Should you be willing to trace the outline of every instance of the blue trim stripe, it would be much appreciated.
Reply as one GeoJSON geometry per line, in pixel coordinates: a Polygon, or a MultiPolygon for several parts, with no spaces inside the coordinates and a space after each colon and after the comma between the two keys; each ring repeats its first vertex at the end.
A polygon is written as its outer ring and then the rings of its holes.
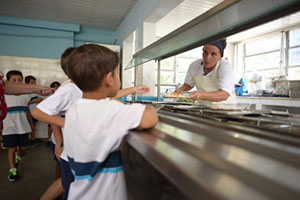
{"type": "Polygon", "coordinates": [[[121,155],[121,151],[115,151],[117,152],[110,153],[106,160],[102,162],[98,162],[94,161],[85,163],[77,162],[72,158],[68,157],[69,163],[71,170],[74,175],[76,180],[87,179],[91,181],[97,173],[115,173],[119,172],[123,170],[121,155]]]}
{"type": "MultiPolygon", "coordinates": [[[[99,170],[99,173],[117,173],[121,171],[123,171],[123,166],[119,166],[121,167],[113,168],[104,168],[99,170]]],[[[75,175],[75,171],[71,169],[72,173],[73,173],[74,177],[75,180],[79,180],[88,179],[90,181],[92,181],[94,177],[93,177],[89,175],[83,176],[79,176],[75,175]]]]}
{"type": "Polygon", "coordinates": [[[12,107],[8,107],[7,110],[8,115],[9,114],[22,113],[26,113],[27,109],[27,107],[25,106],[16,106],[12,107]]]}

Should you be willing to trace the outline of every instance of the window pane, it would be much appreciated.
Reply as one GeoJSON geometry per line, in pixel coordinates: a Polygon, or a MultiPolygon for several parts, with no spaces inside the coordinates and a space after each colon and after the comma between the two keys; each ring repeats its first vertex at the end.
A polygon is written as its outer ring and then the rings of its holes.
{"type": "Polygon", "coordinates": [[[172,70],[174,70],[174,57],[170,57],[170,58],[165,59],[161,61],[161,69],[172,70]]]}
{"type": "Polygon", "coordinates": [[[187,73],[177,73],[177,83],[181,85],[183,85],[186,74],[187,73]]]}
{"type": "Polygon", "coordinates": [[[292,66],[296,65],[300,65],[300,48],[292,48],[294,49],[290,49],[289,52],[289,65],[292,66]]]}
{"type": "Polygon", "coordinates": [[[201,58],[202,56],[202,52],[203,46],[199,46],[201,47],[198,47],[194,49],[184,52],[180,54],[178,54],[178,57],[192,57],[201,58]]]}
{"type": "Polygon", "coordinates": [[[280,57],[280,53],[279,51],[277,52],[269,53],[256,56],[246,57],[245,60],[245,70],[248,71],[252,71],[256,70],[272,68],[277,67],[277,68],[279,67],[280,57]]]}
{"type": "MultiPolygon", "coordinates": [[[[160,75],[161,73],[160,82],[163,83],[173,83],[174,79],[173,80],[174,76],[174,72],[162,71],[161,71],[160,75]]],[[[157,71],[155,71],[155,81],[157,84],[157,71]]]]}
{"type": "Polygon", "coordinates": [[[288,69],[288,73],[289,79],[294,80],[300,80],[300,67],[296,67],[294,68],[290,68],[288,69]]]}
{"type": "Polygon", "coordinates": [[[281,41],[281,37],[280,34],[275,35],[269,36],[246,43],[246,53],[247,57],[249,55],[257,54],[270,51],[279,50],[280,50],[281,41]]]}
{"type": "MultiPolygon", "coordinates": [[[[176,86],[161,86],[160,89],[160,93],[163,94],[167,92],[170,93],[174,92],[176,88],[174,87],[176,86]]],[[[157,93],[157,87],[156,85],[155,89],[154,93],[155,91],[155,97],[157,93]]]]}
{"type": "Polygon", "coordinates": [[[187,72],[188,69],[190,64],[197,59],[189,58],[178,58],[178,64],[177,66],[178,72],[187,72]]]}
{"type": "Polygon", "coordinates": [[[290,38],[289,42],[290,40],[290,45],[291,47],[295,46],[300,45],[300,29],[293,29],[295,30],[291,30],[290,33],[290,38]]]}

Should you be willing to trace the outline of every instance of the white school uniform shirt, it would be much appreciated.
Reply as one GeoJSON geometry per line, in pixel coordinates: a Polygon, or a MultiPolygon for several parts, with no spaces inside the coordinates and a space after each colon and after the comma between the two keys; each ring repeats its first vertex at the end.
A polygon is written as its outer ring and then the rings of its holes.
{"type": "MultiPolygon", "coordinates": [[[[66,112],[76,100],[82,98],[82,91],[73,83],[69,80],[68,81],[62,84],[55,92],[55,93],[50,96],[37,105],[37,108],[49,115],[57,115],[64,116],[66,112]]],[[[63,154],[65,153],[63,151],[60,157],[67,161],[67,157],[63,154]]],[[[55,144],[54,134],[51,135],[53,135],[52,140],[55,144]]],[[[62,127],[62,132],[63,134],[64,130],[62,127]]]]}
{"type": "MultiPolygon", "coordinates": [[[[207,76],[213,78],[218,79],[218,85],[221,90],[225,91],[231,95],[235,94],[234,93],[234,82],[235,78],[234,77],[234,73],[233,69],[231,65],[227,60],[221,58],[220,63],[218,68],[216,71],[216,68],[206,75],[207,76]]],[[[203,63],[203,59],[198,59],[190,64],[188,71],[185,78],[185,83],[192,87],[196,86],[195,85],[194,77],[196,74],[203,75],[204,73],[203,63]]]]}
{"type": "Polygon", "coordinates": [[[71,170],[74,175],[74,182],[71,183],[68,198],[70,200],[81,199],[127,200],[127,195],[123,169],[120,152],[119,148],[123,138],[128,134],[128,130],[135,128],[140,124],[145,107],[144,105],[138,104],[125,105],[118,101],[106,99],[102,100],[79,99],[72,106],[66,114],[64,134],[64,151],[67,155],[71,170]]]}
{"type": "MultiPolygon", "coordinates": [[[[37,94],[29,94],[30,98],[31,96],[30,101],[36,100],[40,98],[37,94]]],[[[33,103],[35,104],[30,104],[29,107],[30,112],[32,113],[33,109],[37,106],[37,103],[33,103]]]]}
{"type": "Polygon", "coordinates": [[[28,133],[32,131],[29,123],[27,117],[27,113],[26,115],[28,103],[31,97],[28,95],[5,95],[5,99],[7,106],[7,115],[5,119],[3,121],[3,135],[22,134],[28,133]]]}

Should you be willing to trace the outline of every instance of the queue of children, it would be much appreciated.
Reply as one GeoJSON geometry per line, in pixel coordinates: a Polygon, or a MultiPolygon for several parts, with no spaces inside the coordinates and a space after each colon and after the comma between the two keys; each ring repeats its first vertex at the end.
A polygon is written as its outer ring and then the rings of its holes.
{"type": "MultiPolygon", "coordinates": [[[[61,56],[61,67],[69,79],[64,83],[50,96],[38,104],[32,112],[32,116],[39,121],[51,124],[53,153],[56,158],[58,168],[61,174],[43,194],[41,199],[55,199],[63,194],[64,199],[127,199],[122,163],[120,153],[120,145],[122,140],[128,133],[129,129],[140,128],[150,128],[156,125],[158,119],[154,107],[138,104],[132,104],[126,105],[116,99],[134,93],[143,94],[149,92],[149,88],[143,85],[120,90],[119,68],[120,60],[118,54],[105,47],[94,44],[87,44],[79,47],[68,48],[61,56]]],[[[17,139],[13,138],[19,143],[5,144],[9,149],[10,174],[8,178],[18,180],[18,172],[15,165],[16,161],[16,145],[25,148],[28,144],[28,134],[31,130],[27,120],[25,128],[17,139]]],[[[25,109],[17,113],[22,115],[23,122],[25,120],[25,109]]],[[[28,105],[28,95],[22,102],[22,106],[28,105]]],[[[8,112],[8,118],[4,120],[9,121],[12,113],[8,112]]],[[[13,104],[13,98],[7,97],[10,101],[9,105],[13,104]]],[[[5,139],[8,134],[3,132],[5,139]]],[[[10,132],[16,134],[18,130],[10,132]]]]}

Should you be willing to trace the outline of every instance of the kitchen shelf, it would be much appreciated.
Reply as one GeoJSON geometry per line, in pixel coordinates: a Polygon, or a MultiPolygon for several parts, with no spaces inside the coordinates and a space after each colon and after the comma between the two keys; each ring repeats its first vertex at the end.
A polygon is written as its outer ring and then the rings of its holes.
{"type": "Polygon", "coordinates": [[[131,61],[125,69],[129,69],[135,67],[152,60],[159,60],[167,58],[192,49],[213,41],[223,38],[248,29],[276,19],[293,13],[300,10],[300,0],[226,0],[194,19],[162,38],[134,54],[131,61]]]}

